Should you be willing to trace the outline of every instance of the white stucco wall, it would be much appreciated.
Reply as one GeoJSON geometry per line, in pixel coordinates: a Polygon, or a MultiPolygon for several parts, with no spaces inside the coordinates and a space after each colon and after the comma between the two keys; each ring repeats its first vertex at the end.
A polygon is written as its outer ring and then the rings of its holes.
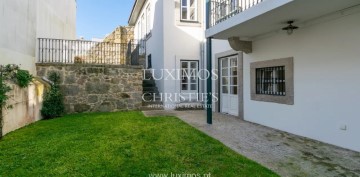
{"type": "MultiPolygon", "coordinates": [[[[357,92],[360,88],[360,80],[357,78],[360,73],[358,66],[360,66],[360,52],[358,48],[360,45],[360,36],[357,34],[360,29],[360,24],[358,21],[360,13],[330,20],[326,17],[322,20],[317,21],[317,24],[302,27],[290,36],[282,31],[262,39],[255,40],[253,44],[254,52],[249,55],[244,55],[244,94],[245,120],[253,122],[317,140],[353,150],[360,151],[360,143],[356,138],[360,133],[360,120],[356,110],[360,96],[357,92]],[[281,58],[294,57],[295,61],[295,105],[291,106],[264,102],[252,101],[250,97],[250,64],[253,62],[281,58]],[[340,130],[346,126],[346,131],[340,130]]],[[[226,40],[213,40],[213,66],[215,66],[215,54],[223,52],[231,49],[226,40]]],[[[216,83],[213,83],[213,91],[215,92],[216,83]]]]}
{"type": "MultiPolygon", "coordinates": [[[[151,36],[146,42],[146,63],[147,61],[148,54],[152,56],[152,69],[154,69],[158,71],[164,68],[164,64],[163,60],[164,56],[164,19],[164,13],[163,8],[164,8],[163,4],[161,0],[151,0],[147,2],[150,3],[151,7],[151,23],[152,21],[151,28],[151,36]]],[[[161,93],[164,89],[164,83],[162,80],[158,80],[157,79],[156,84],[161,93]]],[[[158,72],[153,73],[155,74],[156,78],[160,78],[162,73],[158,72]]]]}
{"type": "MultiPolygon", "coordinates": [[[[146,9],[150,4],[151,13],[150,17],[151,25],[151,36],[146,41],[146,61],[147,63],[147,58],[151,53],[152,59],[152,68],[156,70],[160,70],[164,68],[164,64],[163,60],[164,56],[164,25],[163,4],[162,0],[146,0],[143,7],[139,13],[138,19],[136,20],[134,34],[136,40],[140,40],[141,36],[138,29],[140,28],[138,25],[143,13],[146,17],[146,9]]],[[[164,82],[161,80],[157,80],[156,83],[157,86],[161,93],[164,89],[164,82]]],[[[155,72],[156,78],[162,77],[159,72],[155,72]]]]}
{"type": "Polygon", "coordinates": [[[40,37],[46,38],[75,39],[76,35],[76,0],[64,0],[60,1],[54,0],[39,0],[35,1],[31,0],[2,0],[0,3],[0,22],[1,26],[0,31],[0,64],[17,64],[34,74],[35,70],[36,39],[40,37]]]}
{"type": "MultiPolygon", "coordinates": [[[[200,25],[195,25],[191,24],[189,25],[178,23],[179,20],[177,16],[177,12],[175,6],[175,1],[161,0],[147,0],[144,5],[137,20],[135,27],[135,36],[139,36],[138,23],[143,13],[145,13],[146,8],[150,3],[152,16],[151,17],[152,27],[151,37],[146,42],[146,53],[147,55],[151,54],[152,58],[152,67],[155,71],[155,78],[161,78],[163,69],[180,69],[180,60],[199,60],[199,65],[201,64],[200,60],[202,59],[202,52],[201,48],[204,41],[204,33],[203,18],[200,19],[200,25]]],[[[171,79],[165,80],[156,80],[157,87],[161,93],[180,93],[180,81],[171,79]]],[[[176,103],[169,101],[164,103],[167,105],[173,105],[176,103]]],[[[203,8],[201,12],[205,12],[203,8]]],[[[204,15],[200,15],[202,18],[204,15]]]]}
{"type": "MultiPolygon", "coordinates": [[[[199,20],[200,24],[195,25],[183,23],[179,20],[180,11],[176,11],[175,7],[175,2],[171,1],[163,0],[164,4],[164,14],[166,14],[164,17],[164,43],[165,41],[164,50],[164,69],[181,69],[180,62],[182,60],[197,60],[199,63],[201,69],[202,52],[201,47],[204,42],[205,37],[204,30],[203,15],[199,15],[199,20]]],[[[164,81],[166,86],[164,90],[165,93],[170,93],[172,94],[181,93],[180,81],[178,80],[168,79],[164,81]]],[[[166,101],[165,105],[173,105],[180,102],[173,101],[166,101]]],[[[201,11],[203,14],[204,10],[201,6],[201,11]]],[[[171,110],[171,106],[167,108],[171,110]]]]}
{"type": "Polygon", "coordinates": [[[359,33],[360,29],[360,13],[359,13],[329,21],[326,21],[315,25],[303,27],[290,36],[283,32],[253,42],[253,53],[249,55],[244,55],[244,92],[245,120],[257,123],[292,133],[350,149],[360,151],[360,141],[358,141],[358,135],[360,135],[360,119],[358,110],[360,97],[360,79],[359,81],[360,72],[359,68],[360,64],[360,37],[359,33]],[[252,101],[250,97],[250,63],[258,61],[281,58],[294,57],[295,105],[292,106],[265,102],[252,101]],[[340,129],[345,126],[348,127],[346,131],[340,129]]]}

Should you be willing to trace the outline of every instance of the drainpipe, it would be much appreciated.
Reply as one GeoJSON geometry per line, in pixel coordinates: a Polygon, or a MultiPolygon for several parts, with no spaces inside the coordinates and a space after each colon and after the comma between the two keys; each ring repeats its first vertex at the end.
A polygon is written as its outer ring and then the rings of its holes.
{"type": "Polygon", "coordinates": [[[212,104],[213,106],[212,99],[212,38],[210,37],[208,38],[207,39],[207,69],[209,73],[209,77],[207,79],[207,103],[206,107],[207,111],[207,122],[210,126],[213,122],[212,117],[212,104]]]}
{"type": "MultiPolygon", "coordinates": [[[[207,112],[207,123],[210,125],[212,125],[213,121],[212,114],[213,114],[212,109],[212,37],[208,37],[210,38],[207,38],[207,45],[206,49],[207,53],[206,55],[207,59],[207,69],[209,73],[209,77],[207,79],[207,102],[206,106],[207,112]]],[[[210,15],[211,17],[211,0],[206,0],[206,29],[209,29],[210,27],[211,19],[210,15]]]]}

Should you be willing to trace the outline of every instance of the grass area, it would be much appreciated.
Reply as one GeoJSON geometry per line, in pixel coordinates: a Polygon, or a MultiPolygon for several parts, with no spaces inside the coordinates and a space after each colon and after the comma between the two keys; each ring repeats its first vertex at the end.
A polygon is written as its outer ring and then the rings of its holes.
{"type": "Polygon", "coordinates": [[[244,176],[277,176],[275,173],[248,159],[234,152],[216,140],[195,129],[175,117],[161,117],[147,118],[140,112],[121,112],[116,113],[81,114],[67,116],[57,119],[39,122],[5,136],[0,142],[0,176],[145,176],[152,174],[212,174],[211,176],[237,177],[244,176]]]}

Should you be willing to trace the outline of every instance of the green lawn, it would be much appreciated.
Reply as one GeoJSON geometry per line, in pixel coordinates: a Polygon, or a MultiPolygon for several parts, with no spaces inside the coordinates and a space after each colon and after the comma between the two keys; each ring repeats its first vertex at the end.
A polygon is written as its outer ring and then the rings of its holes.
{"type": "Polygon", "coordinates": [[[277,176],[275,173],[236,153],[212,138],[173,117],[161,117],[147,118],[140,112],[121,112],[116,113],[81,114],[67,116],[57,119],[39,122],[5,136],[0,142],[0,176],[131,176],[149,176],[149,174],[212,174],[211,176],[237,177],[244,176],[277,176]]]}

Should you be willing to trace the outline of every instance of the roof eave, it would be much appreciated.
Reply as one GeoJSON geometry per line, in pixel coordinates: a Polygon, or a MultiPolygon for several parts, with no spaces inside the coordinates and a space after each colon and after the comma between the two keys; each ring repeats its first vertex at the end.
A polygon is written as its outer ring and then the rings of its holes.
{"type": "Polygon", "coordinates": [[[135,0],[135,2],[132,9],[128,22],[129,26],[134,26],[139,16],[139,14],[144,4],[145,4],[145,0],[135,0]]]}

